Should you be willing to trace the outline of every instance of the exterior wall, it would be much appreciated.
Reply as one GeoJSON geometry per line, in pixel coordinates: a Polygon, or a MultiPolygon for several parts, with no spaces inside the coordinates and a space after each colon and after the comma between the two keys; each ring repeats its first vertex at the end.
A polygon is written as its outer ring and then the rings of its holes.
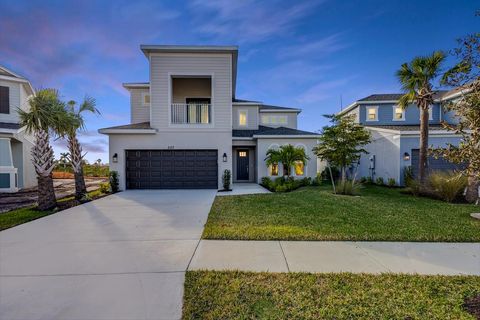
{"type": "Polygon", "coordinates": [[[364,148],[370,153],[366,154],[362,154],[359,165],[357,169],[357,177],[372,177],[375,181],[378,177],[382,177],[386,183],[389,178],[394,178],[398,185],[401,181],[399,168],[401,159],[400,146],[400,138],[399,134],[378,131],[374,130],[370,130],[371,134],[371,143],[364,148]],[[373,171],[370,169],[371,163],[370,159],[374,156],[375,158],[375,167],[373,171]]]}
{"type": "Polygon", "coordinates": [[[208,128],[214,131],[227,131],[231,132],[232,126],[232,56],[228,54],[178,54],[158,53],[150,55],[151,114],[151,126],[161,131],[174,131],[180,126],[182,127],[182,131],[201,132],[208,128]],[[212,86],[212,109],[213,111],[212,124],[207,125],[170,125],[170,113],[172,76],[195,76],[211,76],[212,86]]]}
{"type": "Polygon", "coordinates": [[[0,134],[0,138],[6,138],[10,140],[12,164],[13,168],[17,168],[18,184],[18,188],[28,188],[33,187],[37,185],[37,181],[36,174],[32,161],[31,156],[31,149],[33,146],[33,138],[29,135],[24,132],[14,134],[0,134]]]}
{"type": "Polygon", "coordinates": [[[249,146],[235,146],[237,147],[233,147],[232,158],[232,181],[234,182],[238,182],[237,177],[237,154],[238,150],[246,150],[246,148],[249,152],[249,179],[247,180],[240,180],[240,182],[253,182],[255,181],[256,173],[256,160],[255,162],[256,156],[256,152],[255,147],[249,146]]]}
{"type": "Polygon", "coordinates": [[[360,112],[359,107],[357,107],[346,113],[345,112],[345,116],[353,116],[354,120],[356,123],[360,123],[360,112]]]}
{"type": "Polygon", "coordinates": [[[186,103],[186,98],[211,98],[211,78],[173,78],[172,81],[172,103],[186,103]]]}
{"type": "Polygon", "coordinates": [[[146,122],[150,121],[150,106],[143,104],[143,94],[149,94],[150,90],[147,88],[133,88],[129,89],[130,93],[131,118],[131,123],[137,123],[146,122]]]}
{"type": "Polygon", "coordinates": [[[278,112],[260,112],[259,115],[259,119],[260,125],[262,125],[272,127],[281,127],[279,126],[295,129],[297,129],[297,118],[298,114],[294,112],[284,112],[286,113],[278,112]],[[268,124],[263,122],[262,117],[263,116],[269,116],[271,115],[282,116],[286,116],[287,118],[287,124],[268,124]]]}
{"type": "MultiPolygon", "coordinates": [[[[412,149],[419,149],[419,135],[413,136],[402,136],[400,143],[400,154],[402,158],[399,169],[400,173],[400,181],[403,186],[404,180],[403,175],[405,168],[411,165],[412,149]],[[406,151],[410,156],[410,161],[403,161],[403,156],[406,151]]],[[[442,135],[429,135],[429,147],[435,148],[446,147],[448,142],[454,145],[458,145],[461,139],[460,137],[452,134],[446,134],[442,135]]]]}
{"type": "Polygon", "coordinates": [[[258,113],[258,106],[236,106],[234,105],[232,109],[232,125],[233,129],[245,129],[254,130],[258,129],[259,122],[258,113]],[[241,111],[247,111],[247,126],[240,126],[239,123],[239,111],[243,110],[241,111]]]}
{"type": "Polygon", "coordinates": [[[110,170],[118,171],[120,189],[124,190],[126,185],[125,176],[125,150],[152,149],[207,149],[218,150],[218,186],[222,187],[221,178],[224,170],[228,169],[232,171],[232,146],[231,133],[223,133],[217,132],[213,134],[210,132],[198,132],[194,134],[187,132],[176,131],[178,132],[164,132],[157,134],[150,135],[132,134],[128,135],[118,134],[113,134],[109,135],[110,170]],[[118,163],[113,163],[111,159],[116,152],[118,156],[118,163]],[[223,154],[227,153],[227,162],[223,162],[223,154]]]}
{"type": "MultiPolygon", "coordinates": [[[[392,103],[386,104],[372,104],[365,105],[359,105],[360,117],[360,123],[368,125],[420,125],[420,112],[416,105],[411,105],[405,109],[405,120],[397,121],[393,120],[393,106],[396,105],[392,103]],[[366,111],[368,107],[374,107],[378,107],[378,121],[366,121],[366,111]]],[[[432,120],[429,121],[429,123],[434,124],[440,123],[440,104],[434,104],[432,111],[432,120]]]]}
{"type": "MultiPolygon", "coordinates": [[[[265,163],[266,153],[271,146],[280,146],[286,144],[291,144],[295,146],[302,146],[306,148],[306,153],[311,158],[307,162],[305,169],[305,175],[303,176],[295,177],[295,178],[312,177],[312,178],[316,177],[317,171],[317,158],[315,154],[313,154],[312,150],[317,144],[317,138],[262,138],[257,140],[257,183],[260,183],[262,177],[269,176],[269,172],[267,167],[265,163]]],[[[279,176],[282,176],[283,168],[281,164],[279,164],[279,176]]]]}
{"type": "Polygon", "coordinates": [[[0,80],[0,86],[9,87],[9,92],[10,110],[9,114],[0,113],[0,122],[17,123],[19,122],[19,117],[16,109],[22,106],[22,105],[25,100],[22,101],[21,93],[23,85],[21,83],[10,81],[4,80],[0,80]]]}

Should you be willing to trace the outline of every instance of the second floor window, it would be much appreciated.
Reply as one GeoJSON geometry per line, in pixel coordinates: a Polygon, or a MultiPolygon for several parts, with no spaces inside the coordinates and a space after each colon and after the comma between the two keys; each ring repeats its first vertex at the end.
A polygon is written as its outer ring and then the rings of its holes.
{"type": "Polygon", "coordinates": [[[241,111],[239,111],[239,126],[247,126],[247,111],[243,110],[241,111]]]}
{"type": "Polygon", "coordinates": [[[7,114],[11,113],[10,112],[9,90],[9,87],[4,86],[0,86],[0,113],[7,114]]]}
{"type": "Polygon", "coordinates": [[[396,121],[400,121],[405,119],[404,114],[404,109],[398,106],[394,106],[393,108],[394,108],[393,120],[396,121]]]}
{"type": "Polygon", "coordinates": [[[150,94],[148,93],[144,93],[143,92],[142,97],[143,106],[150,106],[150,94]]]}
{"type": "Polygon", "coordinates": [[[367,121],[377,121],[378,119],[378,108],[376,107],[368,107],[367,110],[367,121]]]}

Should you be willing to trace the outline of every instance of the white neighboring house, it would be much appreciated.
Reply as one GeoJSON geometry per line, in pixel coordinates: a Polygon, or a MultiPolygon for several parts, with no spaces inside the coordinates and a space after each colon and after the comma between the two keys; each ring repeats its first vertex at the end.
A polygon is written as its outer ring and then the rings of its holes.
{"type": "Polygon", "coordinates": [[[37,185],[36,174],[31,159],[31,155],[30,151],[33,145],[33,137],[25,132],[24,128],[20,128],[17,107],[25,110],[29,108],[28,101],[29,97],[35,93],[29,81],[4,67],[0,65],[0,192],[15,192],[23,188],[33,187],[37,185]]]}
{"type": "Polygon", "coordinates": [[[232,171],[232,182],[259,182],[263,176],[277,177],[282,175],[282,164],[267,168],[264,160],[268,149],[287,144],[304,147],[310,158],[306,165],[296,164],[292,172],[296,178],[315,177],[317,172],[317,160],[311,149],[317,144],[318,133],[297,130],[297,117],[301,109],[268,105],[259,102],[236,99],[236,92],[238,47],[234,46],[188,46],[142,45],[141,49],[149,62],[150,78],[148,83],[125,83],[124,87],[130,92],[131,112],[131,124],[100,129],[100,133],[109,135],[109,154],[110,169],[119,172],[120,189],[220,188],[222,184],[222,175],[225,169],[232,171]]]}

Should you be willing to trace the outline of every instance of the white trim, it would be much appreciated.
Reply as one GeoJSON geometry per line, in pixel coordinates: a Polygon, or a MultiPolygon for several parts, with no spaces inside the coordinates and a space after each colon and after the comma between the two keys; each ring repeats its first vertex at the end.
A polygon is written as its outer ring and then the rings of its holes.
{"type": "Polygon", "coordinates": [[[259,112],[262,113],[264,112],[269,113],[301,113],[302,110],[300,109],[292,109],[294,108],[286,109],[262,109],[262,107],[260,104],[260,108],[259,112]]]}
{"type": "Polygon", "coordinates": [[[320,133],[319,135],[253,135],[253,137],[258,139],[267,138],[274,138],[278,139],[291,138],[289,139],[300,138],[304,139],[307,138],[316,139],[320,137],[321,137],[320,133]]]}
{"type": "Polygon", "coordinates": [[[379,107],[377,106],[366,106],[365,111],[365,121],[368,122],[378,122],[379,116],[379,112],[378,114],[379,107]],[[369,119],[369,114],[368,110],[370,109],[375,109],[375,119],[369,119]]]}
{"type": "Polygon", "coordinates": [[[404,122],[405,120],[405,108],[401,108],[401,107],[397,105],[393,105],[392,107],[393,113],[392,117],[392,121],[399,122],[404,122]],[[402,117],[401,119],[397,119],[395,118],[396,114],[396,109],[399,108],[400,108],[402,112],[402,117]]]}
{"type": "Polygon", "coordinates": [[[232,140],[254,140],[253,138],[249,137],[232,137],[232,140]]]}
{"type": "Polygon", "coordinates": [[[158,131],[155,129],[99,129],[98,132],[102,134],[154,134],[158,131]]]}

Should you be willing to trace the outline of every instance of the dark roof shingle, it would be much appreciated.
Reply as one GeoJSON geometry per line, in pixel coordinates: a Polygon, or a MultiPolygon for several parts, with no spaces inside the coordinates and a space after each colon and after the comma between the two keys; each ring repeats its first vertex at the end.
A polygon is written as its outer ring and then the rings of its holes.
{"type": "MultiPolygon", "coordinates": [[[[359,100],[357,101],[395,101],[399,100],[402,95],[403,97],[403,93],[389,93],[387,94],[373,94],[359,100]]],[[[438,90],[434,95],[434,99],[439,99],[449,91],[442,90],[438,90]]]]}
{"type": "Polygon", "coordinates": [[[255,135],[261,136],[262,135],[266,136],[271,135],[276,135],[280,136],[289,135],[310,135],[315,136],[319,134],[316,133],[295,129],[283,127],[274,128],[265,126],[259,126],[259,130],[232,130],[232,137],[252,137],[255,135]]]}
{"type": "Polygon", "coordinates": [[[20,128],[20,124],[16,123],[12,123],[0,122],[0,129],[15,129],[15,130],[20,128]]]}
{"type": "MultiPolygon", "coordinates": [[[[419,131],[421,126],[417,125],[363,125],[367,128],[373,128],[384,129],[400,131],[419,131]]],[[[429,130],[445,130],[442,125],[438,124],[433,124],[429,125],[429,130]]]]}
{"type": "Polygon", "coordinates": [[[100,129],[100,130],[111,129],[152,129],[150,126],[150,122],[143,122],[139,123],[131,124],[117,126],[109,127],[100,129]]]}

